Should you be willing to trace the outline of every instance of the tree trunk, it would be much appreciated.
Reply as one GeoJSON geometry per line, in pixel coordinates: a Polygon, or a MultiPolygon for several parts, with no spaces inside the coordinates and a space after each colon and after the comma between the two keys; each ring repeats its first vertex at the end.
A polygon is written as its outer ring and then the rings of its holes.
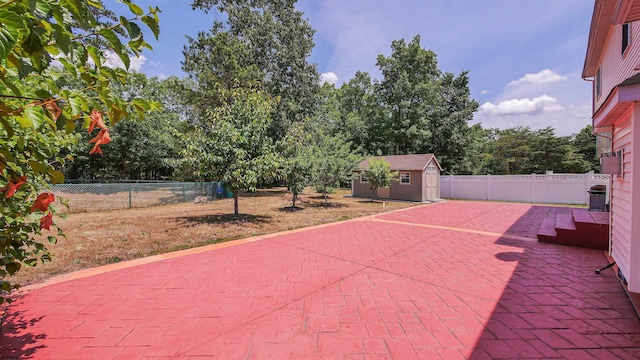
{"type": "Polygon", "coordinates": [[[238,216],[237,215],[239,214],[238,207],[238,200],[239,198],[238,193],[237,191],[233,193],[234,201],[234,215],[238,216]]]}
{"type": "Polygon", "coordinates": [[[297,196],[298,195],[294,193],[293,195],[292,202],[292,208],[295,208],[296,200],[297,196]]]}
{"type": "Polygon", "coordinates": [[[326,188],[323,189],[323,194],[325,202],[325,205],[329,204],[328,203],[328,198],[326,188]]]}

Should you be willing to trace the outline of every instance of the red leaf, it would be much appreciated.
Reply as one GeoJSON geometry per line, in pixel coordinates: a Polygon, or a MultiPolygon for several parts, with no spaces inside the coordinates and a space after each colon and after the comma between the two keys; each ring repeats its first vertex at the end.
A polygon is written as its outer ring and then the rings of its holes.
{"type": "Polygon", "coordinates": [[[48,208],[50,203],[54,201],[55,201],[55,195],[50,193],[43,193],[37,196],[37,198],[33,205],[31,206],[30,211],[33,212],[36,210],[41,210],[39,211],[45,212],[48,208]]]}
{"type": "Polygon", "coordinates": [[[49,98],[51,99],[47,99],[47,101],[44,105],[46,109],[50,111],[56,121],[59,118],[62,113],[62,111],[57,104],[53,98],[49,98]]]}
{"type": "Polygon", "coordinates": [[[40,220],[40,229],[43,229],[50,230],[50,226],[53,225],[52,214],[53,213],[48,213],[47,215],[43,216],[40,220]]]}
{"type": "Polygon", "coordinates": [[[97,136],[96,136],[90,140],[89,139],[89,143],[95,143],[95,144],[89,154],[102,154],[102,152],[99,146],[111,142],[111,140],[108,129],[105,128],[100,131],[97,136]]]}
{"type": "Polygon", "coordinates": [[[9,198],[13,196],[17,189],[18,190],[26,181],[26,175],[25,177],[24,175],[19,178],[14,178],[10,179],[6,186],[0,189],[0,191],[4,191],[5,193],[5,198],[9,198]]]}
{"type": "Polygon", "coordinates": [[[107,127],[103,121],[103,119],[102,112],[95,109],[91,111],[90,117],[91,121],[88,130],[90,134],[96,126],[97,127],[104,130],[107,130],[107,127]]]}

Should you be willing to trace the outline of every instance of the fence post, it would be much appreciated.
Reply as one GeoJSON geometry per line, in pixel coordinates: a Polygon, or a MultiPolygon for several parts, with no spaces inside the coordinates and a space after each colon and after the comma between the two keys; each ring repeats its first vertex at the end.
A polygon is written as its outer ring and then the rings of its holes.
{"type": "Polygon", "coordinates": [[[182,188],[183,198],[183,202],[186,202],[186,192],[185,185],[183,182],[182,188]]]}
{"type": "Polygon", "coordinates": [[[129,198],[128,196],[129,204],[129,208],[132,208],[132,190],[133,186],[130,185],[129,188],[129,198]]]}
{"type": "Polygon", "coordinates": [[[486,176],[486,200],[489,201],[491,200],[490,192],[490,188],[491,176],[492,175],[488,174],[486,176]]]}
{"type": "Polygon", "coordinates": [[[450,177],[450,194],[449,193],[450,198],[451,198],[455,199],[454,192],[453,194],[453,189],[454,175],[449,175],[450,177]]]}
{"type": "Polygon", "coordinates": [[[530,180],[531,188],[531,193],[530,191],[531,201],[529,202],[534,203],[535,201],[535,174],[531,174],[531,182],[530,180]]]}
{"type": "MultiPolygon", "coordinates": [[[[590,191],[591,180],[593,171],[591,171],[584,174],[585,178],[585,194],[589,194],[588,193],[588,191],[590,191]]],[[[587,195],[585,195],[585,203],[588,204],[589,202],[589,198],[587,195]]]]}

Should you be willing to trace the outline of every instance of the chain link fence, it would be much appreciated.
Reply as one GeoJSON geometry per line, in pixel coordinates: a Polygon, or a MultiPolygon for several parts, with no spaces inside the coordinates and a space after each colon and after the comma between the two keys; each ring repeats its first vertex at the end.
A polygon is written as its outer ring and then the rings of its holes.
{"type": "Polygon", "coordinates": [[[58,199],[62,199],[68,203],[68,209],[64,206],[59,206],[60,212],[73,213],[148,207],[179,203],[190,202],[203,199],[212,200],[232,197],[231,193],[223,187],[223,183],[219,182],[151,182],[138,181],[134,182],[102,183],[74,183],[53,185],[52,191],[58,199]]]}

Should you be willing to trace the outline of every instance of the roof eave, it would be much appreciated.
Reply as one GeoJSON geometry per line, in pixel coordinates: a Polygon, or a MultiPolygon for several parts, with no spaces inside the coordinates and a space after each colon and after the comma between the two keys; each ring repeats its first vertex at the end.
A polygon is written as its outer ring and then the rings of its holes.
{"type": "MultiPolygon", "coordinates": [[[[582,74],[582,78],[587,78],[594,77],[597,70],[598,60],[604,44],[604,41],[599,41],[601,36],[602,30],[599,31],[601,26],[609,26],[610,21],[602,19],[601,13],[603,13],[602,9],[605,1],[597,0],[594,3],[594,8],[590,28],[585,61],[582,74]]],[[[604,36],[606,37],[606,32],[604,36]]]]}
{"type": "Polygon", "coordinates": [[[640,1],[630,0],[596,0],[594,4],[594,9],[590,27],[588,43],[582,75],[582,78],[590,78],[595,76],[606,40],[611,25],[617,25],[640,20],[640,1]]]}

